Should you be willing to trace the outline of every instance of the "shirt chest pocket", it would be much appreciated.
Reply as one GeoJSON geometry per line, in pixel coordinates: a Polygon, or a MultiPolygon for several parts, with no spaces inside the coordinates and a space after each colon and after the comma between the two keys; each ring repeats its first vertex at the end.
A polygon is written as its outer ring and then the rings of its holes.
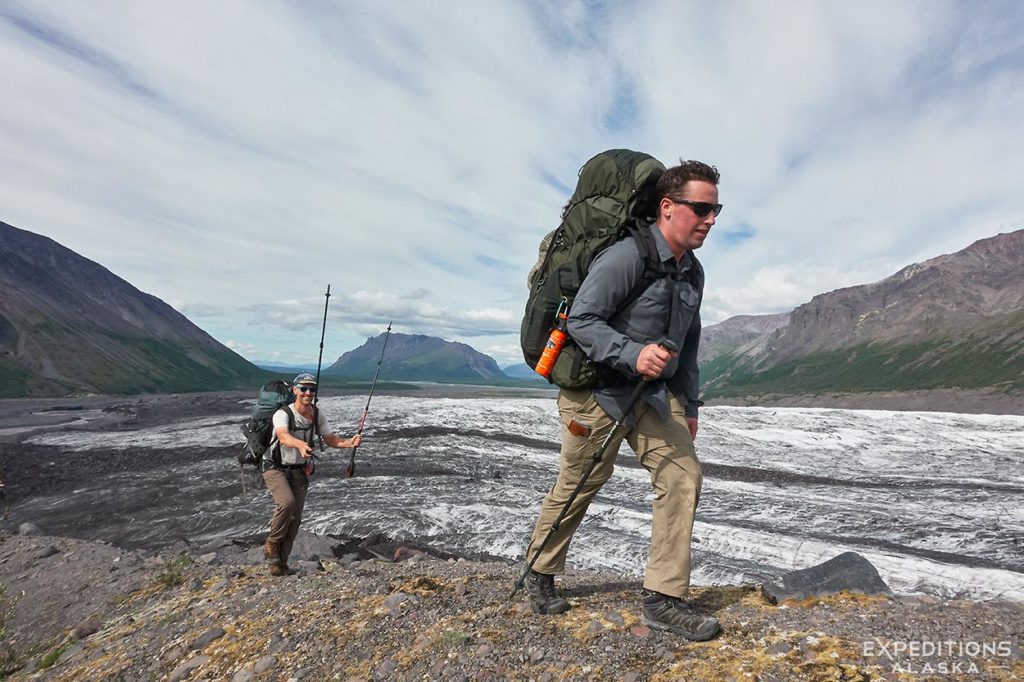
{"type": "Polygon", "coordinates": [[[700,300],[700,294],[694,286],[687,282],[679,282],[676,291],[672,314],[672,322],[670,332],[672,338],[684,338],[699,308],[700,300]]]}
{"type": "Polygon", "coordinates": [[[693,309],[698,306],[700,299],[700,295],[694,286],[687,282],[681,282],[678,287],[678,294],[680,302],[687,308],[693,309]]]}

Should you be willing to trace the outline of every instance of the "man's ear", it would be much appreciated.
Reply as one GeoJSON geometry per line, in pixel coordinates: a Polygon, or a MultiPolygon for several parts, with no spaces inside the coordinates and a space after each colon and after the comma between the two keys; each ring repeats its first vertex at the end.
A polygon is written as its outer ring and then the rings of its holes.
{"type": "Polygon", "coordinates": [[[658,213],[657,217],[660,218],[663,216],[667,219],[670,218],[671,209],[675,204],[667,197],[663,197],[658,204],[658,213]],[[665,215],[665,210],[669,210],[669,215],[665,215]]]}

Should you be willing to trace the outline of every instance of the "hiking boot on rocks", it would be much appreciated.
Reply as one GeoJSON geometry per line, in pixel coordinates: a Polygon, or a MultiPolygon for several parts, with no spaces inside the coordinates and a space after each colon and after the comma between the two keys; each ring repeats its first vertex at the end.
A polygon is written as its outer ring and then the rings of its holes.
{"type": "Polygon", "coordinates": [[[645,589],[643,593],[642,605],[643,615],[642,619],[645,624],[654,629],[672,632],[694,641],[704,641],[713,638],[720,630],[720,624],[716,618],[697,614],[681,599],[645,589]]]}
{"type": "Polygon", "coordinates": [[[269,564],[269,571],[270,575],[278,577],[291,575],[296,572],[285,564],[269,564]]]}
{"type": "Polygon", "coordinates": [[[559,596],[555,588],[553,576],[536,572],[531,569],[526,576],[524,583],[534,612],[540,614],[558,614],[569,610],[570,606],[566,600],[559,596]]]}
{"type": "Polygon", "coordinates": [[[263,549],[266,563],[273,565],[279,565],[284,564],[280,555],[280,543],[273,543],[268,540],[264,545],[263,549]]]}

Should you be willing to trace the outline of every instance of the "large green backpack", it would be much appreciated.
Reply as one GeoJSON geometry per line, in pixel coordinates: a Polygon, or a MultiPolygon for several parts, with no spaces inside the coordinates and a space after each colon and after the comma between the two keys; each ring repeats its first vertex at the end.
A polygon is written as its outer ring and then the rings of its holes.
{"type": "MultiPolygon", "coordinates": [[[[539,260],[528,277],[530,292],[521,326],[521,345],[526,363],[535,368],[556,321],[556,314],[564,297],[570,308],[595,256],[612,244],[628,236],[634,236],[644,263],[643,274],[618,309],[622,310],[663,274],[655,243],[646,226],[656,217],[655,185],[666,167],[648,154],[622,149],[601,152],[582,166],[575,192],[563,211],[561,224],[541,241],[539,260]]],[[[599,383],[598,368],[570,338],[554,364],[549,381],[563,388],[574,389],[592,387],[599,383]]]]}

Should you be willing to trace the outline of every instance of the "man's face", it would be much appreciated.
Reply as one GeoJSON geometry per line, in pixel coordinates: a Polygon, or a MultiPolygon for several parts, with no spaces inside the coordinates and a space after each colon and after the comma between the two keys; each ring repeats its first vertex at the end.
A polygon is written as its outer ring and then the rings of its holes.
{"type": "Polygon", "coordinates": [[[296,402],[302,405],[307,405],[311,404],[316,395],[316,385],[299,385],[294,387],[293,388],[293,392],[296,396],[296,402]]]}
{"type": "Polygon", "coordinates": [[[709,204],[718,204],[718,189],[716,185],[705,181],[691,180],[685,184],[680,196],[662,199],[659,205],[659,216],[658,225],[677,259],[684,253],[701,247],[716,218],[714,210],[709,211],[702,217],[698,215],[700,208],[674,201],[672,199],[709,204]]]}

